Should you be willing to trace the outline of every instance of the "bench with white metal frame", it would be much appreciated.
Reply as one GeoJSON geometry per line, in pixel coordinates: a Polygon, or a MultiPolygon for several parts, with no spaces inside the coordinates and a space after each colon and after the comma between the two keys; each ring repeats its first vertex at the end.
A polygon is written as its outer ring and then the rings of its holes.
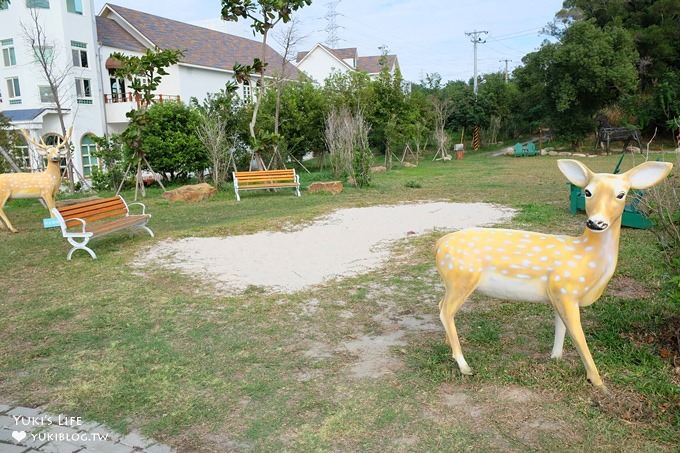
{"type": "Polygon", "coordinates": [[[73,246],[66,256],[69,261],[76,250],[84,250],[95,260],[97,255],[87,245],[91,239],[128,228],[139,228],[145,230],[154,238],[154,233],[146,225],[151,215],[145,213],[146,208],[144,204],[138,202],[127,204],[121,196],[102,198],[53,208],[52,212],[59,225],[63,236],[73,246]],[[130,214],[128,206],[138,205],[142,206],[142,214],[130,214]]]}
{"type": "Polygon", "coordinates": [[[264,189],[285,188],[293,188],[297,196],[300,197],[300,186],[299,175],[296,174],[295,169],[285,169],[281,170],[272,170],[250,171],[232,172],[235,193],[237,201],[241,201],[239,191],[246,190],[264,189]]]}

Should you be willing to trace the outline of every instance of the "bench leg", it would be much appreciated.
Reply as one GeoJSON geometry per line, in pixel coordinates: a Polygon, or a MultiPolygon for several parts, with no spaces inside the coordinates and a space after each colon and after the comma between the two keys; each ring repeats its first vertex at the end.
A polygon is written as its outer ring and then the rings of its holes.
{"type": "Polygon", "coordinates": [[[155,237],[155,236],[152,230],[145,225],[143,225],[140,227],[149,233],[151,237],[155,237]]]}
{"type": "Polygon", "coordinates": [[[68,236],[67,241],[73,246],[67,255],[67,260],[71,260],[73,253],[77,250],[83,250],[87,252],[93,259],[97,259],[96,255],[93,250],[86,246],[90,238],[83,238],[83,242],[79,242],[68,236]]]}
{"type": "Polygon", "coordinates": [[[296,194],[299,198],[301,195],[300,190],[298,185],[296,188],[296,194]]]}

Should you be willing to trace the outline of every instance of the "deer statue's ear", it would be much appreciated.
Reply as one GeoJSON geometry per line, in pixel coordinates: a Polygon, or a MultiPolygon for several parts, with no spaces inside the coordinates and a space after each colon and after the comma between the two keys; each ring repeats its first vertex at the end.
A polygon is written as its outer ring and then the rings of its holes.
{"type": "Polygon", "coordinates": [[[673,164],[665,162],[645,162],[627,171],[627,172],[622,175],[627,178],[633,189],[646,189],[662,181],[670,172],[672,170],[673,164]]]}
{"type": "Polygon", "coordinates": [[[586,186],[590,180],[593,174],[587,167],[577,160],[567,159],[561,159],[557,161],[557,163],[560,170],[569,181],[576,186],[582,188],[586,186]]]}

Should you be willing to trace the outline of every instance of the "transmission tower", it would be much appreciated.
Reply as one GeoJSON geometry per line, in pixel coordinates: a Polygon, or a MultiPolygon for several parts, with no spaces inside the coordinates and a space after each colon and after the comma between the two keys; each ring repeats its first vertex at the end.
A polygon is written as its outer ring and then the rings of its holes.
{"type": "Polygon", "coordinates": [[[327,25],[325,29],[327,33],[327,38],[325,42],[329,47],[333,49],[337,48],[338,43],[341,40],[338,35],[338,29],[342,27],[337,23],[337,17],[341,15],[341,14],[337,12],[337,7],[341,0],[331,0],[327,5],[328,9],[326,15],[324,16],[327,22],[327,25]]]}
{"type": "Polygon", "coordinates": [[[473,91],[475,96],[477,96],[478,89],[477,70],[477,48],[478,44],[482,44],[487,41],[480,37],[481,34],[488,34],[488,31],[476,31],[476,30],[472,32],[466,32],[465,35],[470,37],[472,43],[474,48],[474,72],[473,91]]]}

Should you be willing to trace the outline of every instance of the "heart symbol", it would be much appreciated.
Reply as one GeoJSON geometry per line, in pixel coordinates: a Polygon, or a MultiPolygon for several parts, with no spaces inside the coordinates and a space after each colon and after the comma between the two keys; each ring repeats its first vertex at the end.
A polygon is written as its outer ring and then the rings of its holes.
{"type": "Polygon", "coordinates": [[[17,442],[21,442],[22,440],[26,438],[27,435],[25,431],[13,431],[12,436],[17,442]]]}

